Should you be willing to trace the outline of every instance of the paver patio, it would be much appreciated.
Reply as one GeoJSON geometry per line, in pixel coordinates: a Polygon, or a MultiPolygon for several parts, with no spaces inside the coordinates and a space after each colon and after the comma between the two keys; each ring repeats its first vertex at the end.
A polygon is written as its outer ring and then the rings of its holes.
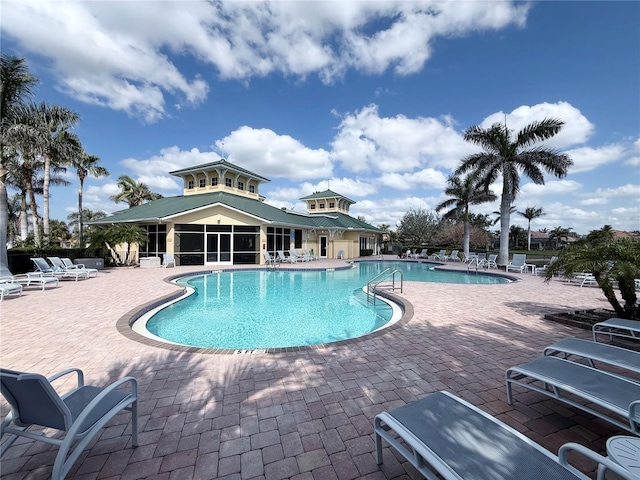
{"type": "MultiPolygon", "coordinates": [[[[511,274],[522,280],[506,285],[463,285],[405,282],[401,297],[407,304],[410,321],[388,332],[347,345],[329,346],[309,351],[250,355],[220,355],[172,351],[139,343],[123,336],[115,327],[118,320],[140,306],[176,291],[177,286],[162,280],[174,274],[206,270],[202,267],[179,267],[175,269],[112,269],[102,271],[97,278],[77,282],[63,281],[58,289],[27,289],[22,297],[5,299],[0,305],[1,367],[50,374],[75,366],[84,370],[86,383],[102,385],[128,374],[138,379],[140,398],[140,446],[131,448],[130,414],[120,414],[97,436],[73,467],[68,479],[275,479],[324,480],[421,478],[407,462],[386,447],[381,467],[374,460],[373,418],[376,414],[440,390],[449,390],[502,420],[556,454],[560,445],[573,440],[603,454],[607,437],[624,433],[599,419],[533,392],[517,388],[513,406],[506,404],[504,370],[539,356],[545,346],[567,336],[590,338],[590,332],[544,320],[544,313],[587,308],[609,307],[599,288],[570,285],[557,281],[549,283],[529,274],[511,274]]],[[[58,448],[20,439],[5,453],[0,465],[3,480],[48,478],[58,448]]],[[[296,265],[318,268],[345,264],[338,259],[296,265]]],[[[575,465],[593,473],[594,465],[579,460],[575,465]]],[[[3,400],[0,408],[4,418],[8,407],[3,400]]]]}

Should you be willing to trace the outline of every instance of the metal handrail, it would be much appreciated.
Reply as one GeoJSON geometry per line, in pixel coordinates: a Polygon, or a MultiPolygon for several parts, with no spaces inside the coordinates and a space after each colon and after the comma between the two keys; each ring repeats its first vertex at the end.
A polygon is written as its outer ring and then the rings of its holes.
{"type": "Polygon", "coordinates": [[[391,290],[393,291],[399,288],[402,294],[403,288],[403,272],[399,270],[392,270],[388,268],[374,277],[367,283],[367,302],[375,305],[377,296],[377,289],[380,284],[390,278],[391,278],[391,290]],[[396,287],[396,274],[400,274],[400,287],[396,287]]]}

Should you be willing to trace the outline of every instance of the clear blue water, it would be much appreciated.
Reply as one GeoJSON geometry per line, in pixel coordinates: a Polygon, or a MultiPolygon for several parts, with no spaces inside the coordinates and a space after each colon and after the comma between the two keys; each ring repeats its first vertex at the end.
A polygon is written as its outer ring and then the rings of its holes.
{"type": "Polygon", "coordinates": [[[433,266],[424,262],[357,262],[356,268],[333,271],[319,271],[255,270],[226,272],[188,277],[180,281],[196,289],[194,294],[161,310],[151,317],[146,326],[151,334],[176,343],[204,348],[249,349],[278,348],[328,343],[358,337],[377,330],[391,320],[393,311],[385,302],[377,301],[375,306],[368,303],[362,289],[373,277],[388,267],[403,271],[404,281],[487,284],[506,283],[506,279],[496,276],[431,270],[433,266]]]}

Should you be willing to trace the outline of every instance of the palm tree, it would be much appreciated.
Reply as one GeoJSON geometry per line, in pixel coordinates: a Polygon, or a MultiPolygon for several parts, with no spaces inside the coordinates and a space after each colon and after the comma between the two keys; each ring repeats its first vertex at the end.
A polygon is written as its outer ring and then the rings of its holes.
{"type": "Polygon", "coordinates": [[[568,239],[572,232],[572,228],[566,228],[559,226],[549,231],[549,240],[555,240],[555,249],[558,249],[559,243],[562,239],[568,239]]]}
{"type": "Polygon", "coordinates": [[[519,248],[520,244],[520,239],[524,236],[525,232],[523,228],[518,225],[512,225],[510,228],[510,235],[514,242],[514,248],[519,248]]]}
{"type": "Polygon", "coordinates": [[[515,140],[511,141],[511,133],[506,124],[496,123],[486,130],[478,126],[472,126],[464,132],[464,139],[482,147],[484,152],[471,155],[465,158],[455,172],[457,176],[471,171],[477,175],[479,183],[487,188],[502,175],[500,246],[499,263],[508,264],[509,244],[510,208],[520,189],[520,175],[524,174],[537,184],[544,184],[543,169],[559,178],[564,177],[573,162],[566,154],[560,154],[548,147],[543,146],[531,147],[534,143],[551,138],[559,132],[564,124],[561,120],[547,118],[541,121],[534,122],[525,127],[516,134],[515,140]]]}
{"type": "MultiPolygon", "coordinates": [[[[93,211],[89,209],[83,208],[82,213],[82,222],[89,221],[89,222],[103,218],[107,216],[106,212],[100,211],[93,211]]],[[[74,228],[78,234],[77,230],[80,224],[80,212],[75,212],[67,215],[68,226],[74,228]]],[[[83,226],[83,237],[86,243],[88,235],[90,241],[91,241],[90,237],[92,230],[92,226],[83,226]]]]}
{"type": "Polygon", "coordinates": [[[532,207],[527,207],[524,212],[517,212],[522,216],[528,220],[527,235],[527,250],[530,251],[531,239],[531,220],[538,218],[544,215],[543,208],[537,208],[534,206],[532,207]]]}
{"type": "Polygon", "coordinates": [[[7,142],[6,135],[15,125],[15,115],[24,105],[26,98],[32,95],[32,88],[38,83],[38,79],[31,74],[25,60],[12,56],[1,54],[0,59],[0,262],[7,263],[7,251],[6,247],[8,218],[8,203],[5,179],[7,172],[5,165],[5,149],[7,142]]]}
{"type": "MultiPolygon", "coordinates": [[[[499,222],[500,222],[501,218],[501,212],[499,211],[493,211],[492,214],[496,215],[496,217],[494,221],[493,219],[492,225],[494,225],[499,222]]],[[[510,215],[516,212],[517,211],[517,207],[513,205],[512,205],[509,210],[509,213],[510,215]]]]}
{"type": "Polygon", "coordinates": [[[466,259],[469,254],[470,226],[470,206],[493,201],[497,198],[493,193],[486,189],[480,187],[475,177],[470,174],[463,178],[456,176],[450,176],[448,180],[448,186],[445,190],[445,194],[452,198],[447,199],[436,206],[437,212],[446,208],[451,209],[443,215],[445,219],[458,219],[462,218],[464,224],[463,243],[463,251],[466,259]]]}
{"type": "Polygon", "coordinates": [[[161,194],[151,192],[148,186],[141,182],[137,182],[127,175],[123,175],[118,178],[117,186],[121,189],[120,193],[110,197],[110,199],[116,202],[128,202],[129,208],[141,205],[147,201],[157,200],[155,199],[163,198],[161,194]]]}
{"type": "Polygon", "coordinates": [[[79,178],[78,199],[78,224],[79,248],[84,248],[83,225],[83,211],[84,213],[82,202],[84,180],[90,175],[96,177],[100,177],[109,175],[107,169],[99,165],[100,159],[99,157],[92,155],[88,155],[86,152],[82,151],[80,155],[76,157],[72,160],[72,164],[76,169],[77,174],[79,178]]]}
{"type": "Polygon", "coordinates": [[[44,101],[38,105],[33,104],[29,106],[30,114],[34,116],[39,131],[38,148],[44,160],[43,168],[44,172],[43,193],[43,218],[44,236],[48,237],[50,231],[49,224],[49,196],[50,177],[52,162],[58,168],[62,167],[65,163],[69,163],[69,159],[76,157],[82,149],[78,136],[68,131],[71,127],[79,122],[79,114],[59,105],[47,105],[44,101]]]}

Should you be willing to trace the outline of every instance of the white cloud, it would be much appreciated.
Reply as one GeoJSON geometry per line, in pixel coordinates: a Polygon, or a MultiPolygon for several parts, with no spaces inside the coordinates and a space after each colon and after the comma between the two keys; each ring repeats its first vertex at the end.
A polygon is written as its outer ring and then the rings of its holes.
{"type": "Polygon", "coordinates": [[[621,145],[607,145],[598,148],[582,147],[566,151],[565,153],[573,160],[574,164],[569,170],[570,174],[589,171],[604,165],[620,160],[624,156],[625,148],[621,145]]]}
{"type": "Polygon", "coordinates": [[[319,178],[329,178],[332,174],[332,166],[328,152],[322,149],[310,149],[297,140],[287,135],[279,135],[269,129],[256,129],[246,126],[237,129],[226,137],[216,142],[217,147],[229,153],[229,161],[267,177],[274,177],[287,178],[293,180],[303,180],[319,178]]]}
{"type": "Polygon", "coordinates": [[[439,119],[418,117],[414,119],[401,115],[393,117],[380,117],[378,105],[370,105],[357,112],[344,115],[341,119],[337,134],[332,143],[332,158],[341,163],[342,167],[353,172],[377,171],[382,172],[406,172],[425,167],[443,167],[449,169],[455,168],[460,159],[474,151],[474,147],[465,141],[455,129],[450,118],[446,117],[439,119]]]}
{"type": "MultiPolygon", "coordinates": [[[[506,115],[507,127],[515,133],[534,121],[540,121],[547,117],[561,119],[565,124],[557,135],[543,143],[553,148],[561,149],[586,142],[594,131],[594,127],[580,111],[569,103],[560,101],[554,104],[542,103],[532,106],[522,105],[506,115]]],[[[480,125],[486,129],[495,123],[505,123],[505,112],[497,112],[485,118],[480,125]]]]}
{"type": "Polygon", "coordinates": [[[79,100],[138,115],[148,122],[154,122],[168,114],[165,109],[166,95],[177,95],[188,104],[199,104],[208,94],[208,84],[197,74],[188,79],[177,67],[177,56],[191,56],[214,67],[221,78],[243,80],[275,73],[300,77],[315,73],[328,83],[341,76],[349,69],[378,74],[392,69],[398,75],[412,74],[422,69],[431,55],[432,43],[438,37],[460,36],[480,30],[497,30],[512,25],[523,26],[530,6],[513,2],[469,2],[462,7],[457,3],[408,1],[340,2],[130,2],[32,1],[8,0],[3,3],[3,31],[17,41],[22,48],[50,59],[63,89],[79,100]]]}
{"type": "Polygon", "coordinates": [[[429,188],[445,189],[447,182],[447,177],[440,171],[429,168],[417,172],[400,174],[396,173],[390,173],[382,175],[378,180],[380,184],[399,190],[431,189],[429,188]]]}

